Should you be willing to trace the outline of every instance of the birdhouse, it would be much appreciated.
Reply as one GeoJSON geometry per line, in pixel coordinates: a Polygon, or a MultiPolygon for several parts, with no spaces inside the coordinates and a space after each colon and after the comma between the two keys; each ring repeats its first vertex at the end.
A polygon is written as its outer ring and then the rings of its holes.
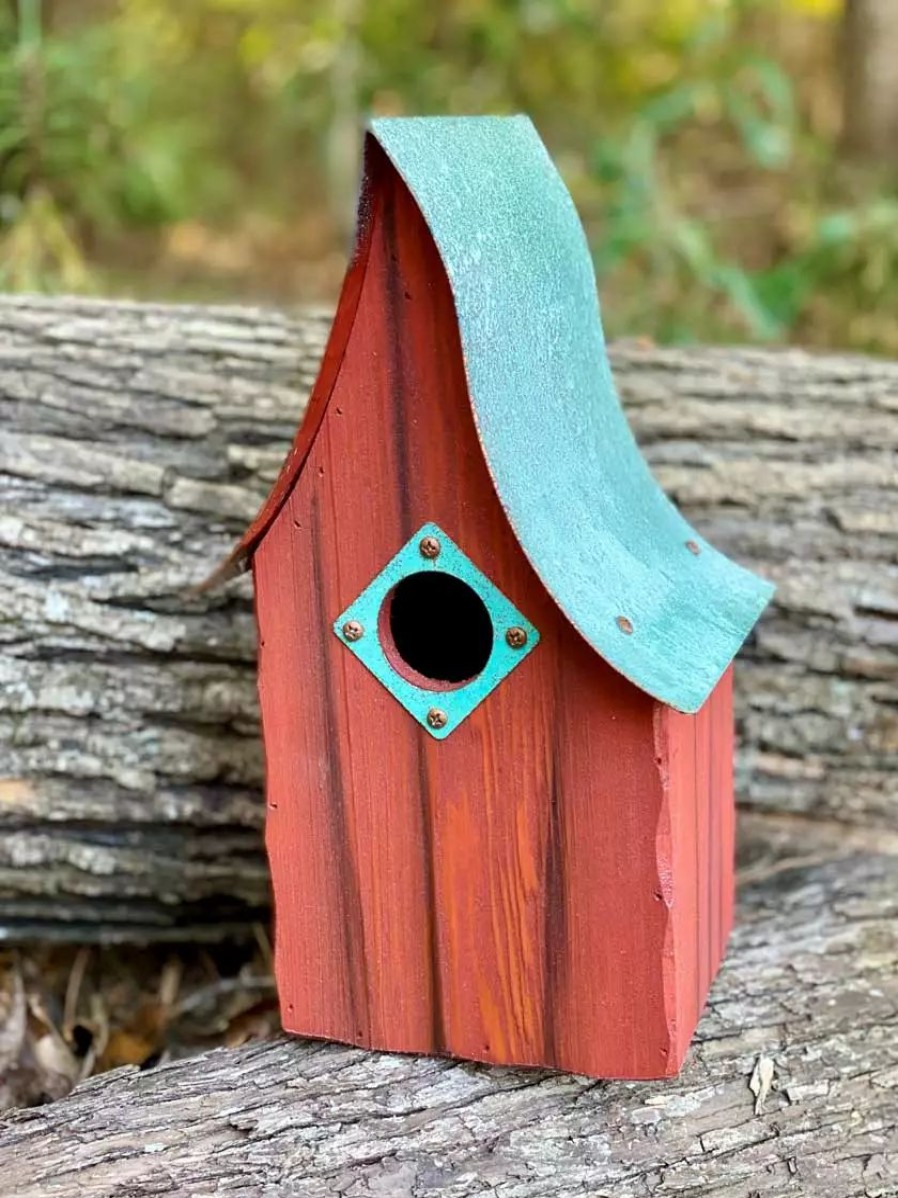
{"type": "Polygon", "coordinates": [[[252,564],[259,632],[259,679],[267,771],[267,839],[276,909],[276,970],[284,1027],[291,1032],[374,1048],[551,1067],[602,1077],[651,1078],[675,1073],[684,1058],[732,924],[734,838],[732,660],[772,593],[770,586],[719,554],[692,529],[655,483],[626,423],[610,376],[589,249],[570,197],[527,118],[378,119],[367,134],[357,239],[319,375],[296,439],[268,500],[230,560],[230,569],[252,564]]]}

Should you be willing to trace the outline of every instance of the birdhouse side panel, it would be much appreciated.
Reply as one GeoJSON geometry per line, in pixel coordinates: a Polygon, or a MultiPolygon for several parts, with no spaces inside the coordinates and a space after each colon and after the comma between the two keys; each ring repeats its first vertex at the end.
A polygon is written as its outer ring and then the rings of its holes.
{"type": "Polygon", "coordinates": [[[699,712],[690,716],[664,708],[667,731],[672,842],[672,876],[677,880],[673,908],[673,948],[676,965],[678,1055],[684,1056],[724,954],[733,919],[735,818],[733,783],[734,730],[733,719],[733,667],[729,668],[699,712]]]}
{"type": "MultiPolygon", "coordinates": [[[[660,900],[658,827],[667,799],[653,731],[655,703],[603,663],[567,623],[521,553],[488,476],[471,416],[451,292],[430,235],[402,181],[390,171],[381,181],[359,306],[334,391],[304,470],[254,558],[260,641],[260,686],[268,777],[267,839],[276,901],[276,966],[284,1023],[287,1030],[392,1050],[441,1053],[496,1062],[556,1066],[607,1077],[661,1076],[674,1055],[665,947],[670,938],[670,909],[660,900]],[[425,523],[441,528],[539,632],[539,644],[441,741],[431,736],[333,631],[332,625],[425,523]]],[[[361,637],[382,635],[380,626],[361,628],[361,637]]]]}

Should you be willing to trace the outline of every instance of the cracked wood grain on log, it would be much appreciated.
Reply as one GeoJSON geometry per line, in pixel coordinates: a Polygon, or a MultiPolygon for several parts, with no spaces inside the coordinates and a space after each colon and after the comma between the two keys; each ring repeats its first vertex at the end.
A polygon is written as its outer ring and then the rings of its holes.
{"type": "Polygon", "coordinates": [[[469,1198],[494,1193],[509,1198],[766,1198],[892,1198],[898,1191],[898,858],[868,854],[770,876],[743,890],[734,941],[681,1076],[663,1083],[601,1083],[577,1077],[374,1053],[311,1042],[279,1041],[214,1052],[145,1072],[122,1070],[91,1080],[57,1103],[0,1118],[0,1163],[5,1191],[19,1198],[143,1198],[197,1198],[224,1193],[239,1198],[330,1198],[335,1194],[397,1198],[469,1198]],[[750,1079],[756,1071],[771,1083],[757,1114],[750,1079]]]}
{"type": "MultiPolygon", "coordinates": [[[[0,937],[57,936],[116,939],[222,936],[267,915],[268,887],[262,844],[262,762],[255,695],[254,634],[248,579],[202,599],[187,594],[241,533],[276,474],[313,377],[330,321],[326,312],[285,316],[271,311],[5,298],[0,301],[0,937]]],[[[613,364],[635,431],[662,483],[704,534],[722,549],[778,581],[780,591],[737,669],[740,800],[755,813],[894,831],[898,769],[898,364],[787,351],[666,349],[630,343],[612,349],[613,364]]]]}

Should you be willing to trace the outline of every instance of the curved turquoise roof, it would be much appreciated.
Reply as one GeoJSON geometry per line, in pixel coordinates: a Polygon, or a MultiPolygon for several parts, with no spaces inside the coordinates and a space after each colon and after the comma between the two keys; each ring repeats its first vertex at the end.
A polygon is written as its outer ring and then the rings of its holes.
{"type": "Polygon", "coordinates": [[[692,529],[654,481],[622,412],[607,358],[591,255],[574,204],[529,118],[402,118],[373,120],[370,129],[414,195],[439,249],[454,296],[473,411],[484,454],[498,494],[523,551],[565,615],[599,655],[643,690],[684,713],[698,710],[710,693],[770,599],[773,587],[718,553],[692,529]]]}

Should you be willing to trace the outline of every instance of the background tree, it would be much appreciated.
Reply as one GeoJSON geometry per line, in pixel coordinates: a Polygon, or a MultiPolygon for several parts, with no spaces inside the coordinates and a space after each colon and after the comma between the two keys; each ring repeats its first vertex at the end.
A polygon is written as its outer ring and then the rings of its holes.
{"type": "Polygon", "coordinates": [[[884,156],[888,165],[898,166],[898,2],[894,0],[847,0],[844,21],[844,117],[846,141],[851,150],[872,160],[884,156]]]}

